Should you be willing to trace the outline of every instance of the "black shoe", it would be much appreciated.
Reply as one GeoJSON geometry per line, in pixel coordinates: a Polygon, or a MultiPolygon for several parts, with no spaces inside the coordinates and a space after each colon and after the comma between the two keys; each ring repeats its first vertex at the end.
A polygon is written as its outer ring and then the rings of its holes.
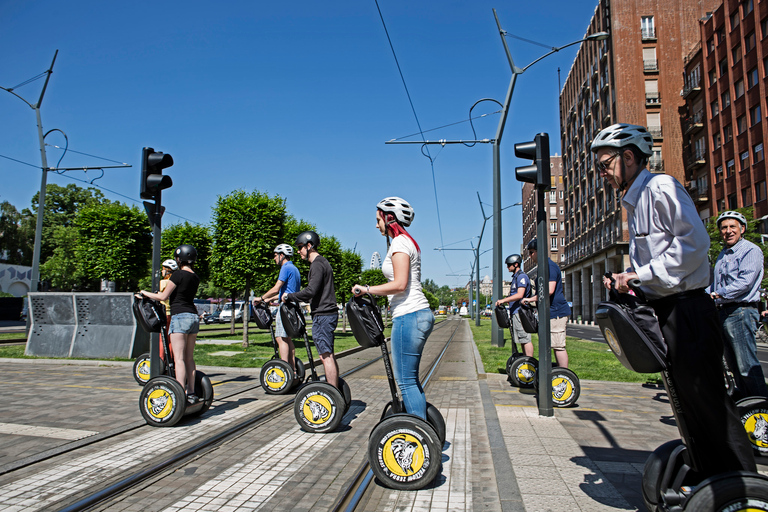
{"type": "Polygon", "coordinates": [[[189,404],[193,404],[200,400],[199,399],[195,394],[191,394],[187,396],[187,403],[189,404]]]}

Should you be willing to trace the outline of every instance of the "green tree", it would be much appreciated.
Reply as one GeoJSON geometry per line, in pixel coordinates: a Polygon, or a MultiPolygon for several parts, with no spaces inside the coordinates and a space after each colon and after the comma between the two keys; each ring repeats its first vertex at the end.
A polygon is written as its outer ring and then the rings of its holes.
{"type": "Polygon", "coordinates": [[[148,273],[152,244],[151,231],[144,212],[133,206],[116,203],[89,204],[80,209],[74,221],[79,233],[79,243],[75,252],[81,274],[89,276],[93,279],[104,279],[116,282],[116,290],[121,291],[136,290],[138,281],[148,273]]]}
{"type": "Polygon", "coordinates": [[[427,290],[423,290],[426,297],[429,303],[429,307],[433,310],[435,310],[440,306],[438,298],[434,294],[427,290]]]}
{"type": "Polygon", "coordinates": [[[7,201],[3,201],[0,205],[0,259],[5,255],[5,259],[0,260],[10,264],[31,266],[32,258],[34,240],[34,225],[30,222],[28,218],[23,217],[13,205],[7,201]]]}
{"type": "Polygon", "coordinates": [[[212,237],[208,228],[201,225],[195,225],[185,222],[182,224],[174,224],[167,227],[162,231],[161,250],[162,255],[161,260],[169,259],[173,259],[173,253],[176,248],[183,244],[188,244],[194,246],[197,251],[198,257],[195,267],[195,271],[201,281],[208,281],[210,276],[209,265],[211,254],[212,237]]]}
{"type": "MultiPolygon", "coordinates": [[[[274,263],[272,259],[274,247],[280,243],[283,237],[286,214],[285,200],[279,196],[271,197],[264,193],[256,191],[249,193],[237,189],[225,197],[220,195],[213,209],[213,241],[210,262],[210,267],[213,284],[229,290],[233,303],[240,294],[244,293],[246,300],[251,289],[266,290],[274,283],[274,263]]],[[[244,337],[243,346],[247,347],[247,323],[244,321],[244,337]]],[[[231,325],[231,333],[234,334],[234,314],[231,325]]]]}
{"type": "MultiPolygon", "coordinates": [[[[341,256],[341,265],[338,271],[334,269],[336,300],[343,305],[352,297],[351,291],[352,286],[360,281],[363,262],[360,255],[348,249],[343,249],[341,256]]],[[[342,330],[346,333],[346,315],[344,315],[342,330]]]]}
{"type": "MultiPolygon", "coordinates": [[[[292,246],[294,250],[294,256],[292,260],[301,275],[301,284],[302,288],[307,286],[308,280],[309,263],[301,259],[296,250],[295,241],[299,234],[305,231],[317,231],[316,227],[312,224],[306,221],[297,219],[290,215],[288,215],[285,222],[281,243],[285,243],[292,246]]],[[[321,236],[321,248],[323,243],[321,236]]]]}
{"type": "Polygon", "coordinates": [[[438,293],[439,288],[435,282],[431,279],[427,278],[422,281],[422,288],[424,291],[428,291],[433,294],[437,295],[438,293]]]}
{"type": "MultiPolygon", "coordinates": [[[[742,237],[756,244],[762,250],[764,259],[763,266],[765,268],[768,257],[768,248],[762,242],[762,238],[758,228],[759,221],[754,218],[754,212],[753,207],[747,207],[734,210],[743,214],[747,220],[747,229],[742,237]]],[[[707,231],[710,237],[711,245],[710,243],[709,258],[710,263],[713,267],[718,257],[723,248],[723,241],[717,226],[716,217],[712,217],[707,225],[707,231]]],[[[768,287],[768,276],[764,271],[764,277],[761,284],[762,289],[768,287]]]]}
{"type": "Polygon", "coordinates": [[[53,232],[53,240],[55,247],[53,254],[40,267],[41,274],[51,285],[55,289],[64,291],[77,290],[95,290],[94,282],[90,276],[84,275],[82,271],[84,267],[78,257],[78,248],[80,244],[80,236],[78,228],[74,226],[57,226],[53,232]]]}

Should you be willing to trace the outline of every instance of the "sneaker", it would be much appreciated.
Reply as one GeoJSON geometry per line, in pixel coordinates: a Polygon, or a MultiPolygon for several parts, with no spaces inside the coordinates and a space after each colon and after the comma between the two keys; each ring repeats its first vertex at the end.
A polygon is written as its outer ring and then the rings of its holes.
{"type": "Polygon", "coordinates": [[[189,394],[187,397],[187,401],[189,404],[193,404],[197,402],[200,399],[194,394],[189,394]]]}

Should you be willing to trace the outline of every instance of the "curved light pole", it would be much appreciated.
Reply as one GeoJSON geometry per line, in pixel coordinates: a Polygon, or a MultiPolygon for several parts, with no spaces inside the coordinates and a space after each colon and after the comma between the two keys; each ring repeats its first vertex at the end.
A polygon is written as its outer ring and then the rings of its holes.
{"type": "MultiPolygon", "coordinates": [[[[514,63],[505,38],[507,32],[502,29],[495,9],[493,9],[495,19],[510,66],[512,74],[507,93],[501,112],[501,116],[496,135],[492,142],[493,148],[493,263],[493,297],[495,301],[502,297],[502,281],[503,275],[502,260],[501,191],[500,162],[500,145],[517,77],[539,61],[563,49],[580,43],[584,41],[605,40],[610,36],[607,32],[600,32],[589,35],[584,38],[559,47],[554,47],[547,53],[538,58],[523,68],[518,68],[514,63]]],[[[491,345],[498,347],[504,347],[504,341],[502,329],[493,321],[491,345]]]]}
{"type": "Polygon", "coordinates": [[[51,65],[46,72],[46,78],[37,103],[33,105],[16,93],[11,89],[0,87],[0,89],[12,94],[20,99],[35,111],[37,123],[42,165],[42,171],[41,186],[38,201],[38,207],[34,245],[30,292],[38,292],[42,229],[45,203],[45,196],[47,185],[47,173],[49,169],[47,159],[40,111],[40,107],[47,87],[58,52],[56,49],[51,65]]]}

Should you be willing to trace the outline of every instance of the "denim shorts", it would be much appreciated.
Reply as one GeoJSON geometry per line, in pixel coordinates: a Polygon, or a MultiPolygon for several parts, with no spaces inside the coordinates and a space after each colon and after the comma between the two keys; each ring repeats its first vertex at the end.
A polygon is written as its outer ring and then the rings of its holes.
{"type": "Polygon", "coordinates": [[[334,334],[338,320],[338,314],[332,314],[330,315],[319,315],[313,316],[312,331],[312,338],[319,354],[334,353],[334,334]]]}
{"type": "Polygon", "coordinates": [[[192,313],[182,313],[171,316],[170,333],[195,334],[199,332],[199,316],[192,313]]]}

